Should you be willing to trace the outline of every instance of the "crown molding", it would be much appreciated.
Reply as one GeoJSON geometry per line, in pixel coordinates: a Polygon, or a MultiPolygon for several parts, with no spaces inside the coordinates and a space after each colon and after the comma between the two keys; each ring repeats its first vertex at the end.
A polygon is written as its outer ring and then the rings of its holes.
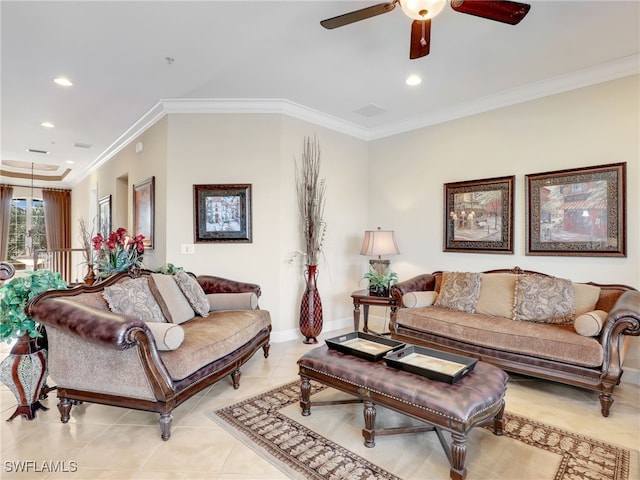
{"type": "Polygon", "coordinates": [[[106,162],[167,114],[182,113],[239,113],[278,114],[285,115],[361,139],[367,141],[374,140],[505,107],[512,105],[633,75],[640,73],[640,54],[634,54],[578,71],[533,83],[419,116],[409,120],[376,128],[365,128],[285,99],[162,99],[156,104],[116,140],[89,165],[85,169],[79,178],[82,179],[106,162]]]}
{"type": "Polygon", "coordinates": [[[285,115],[365,140],[369,140],[369,129],[354,124],[294,102],[284,99],[246,99],[237,98],[233,99],[165,99],[160,102],[164,107],[167,114],[180,113],[239,113],[278,114],[285,115]]]}
{"type": "Polygon", "coordinates": [[[167,114],[161,102],[158,102],[119,137],[92,162],[86,167],[80,176],[79,180],[83,179],[110,159],[167,114]]]}

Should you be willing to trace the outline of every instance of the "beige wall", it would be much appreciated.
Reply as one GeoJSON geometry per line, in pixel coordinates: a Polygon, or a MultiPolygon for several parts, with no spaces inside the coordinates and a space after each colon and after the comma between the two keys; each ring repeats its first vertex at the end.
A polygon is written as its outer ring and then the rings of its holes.
{"type": "Polygon", "coordinates": [[[366,196],[366,180],[362,174],[366,169],[367,147],[365,142],[304,122],[279,115],[262,114],[171,114],[169,118],[167,233],[167,261],[199,274],[211,274],[260,284],[262,288],[261,307],[271,311],[275,339],[296,338],[300,295],[304,287],[302,258],[298,257],[291,263],[287,262],[293,252],[300,249],[302,244],[298,226],[299,219],[294,182],[294,157],[299,158],[304,137],[317,135],[322,149],[321,175],[327,182],[326,219],[329,226],[323,257],[320,262],[318,285],[322,298],[326,322],[330,325],[350,318],[352,309],[348,293],[356,287],[358,275],[354,270],[359,239],[365,227],[366,205],[361,199],[366,196]],[[252,243],[197,243],[194,255],[181,254],[181,244],[194,244],[193,184],[252,184],[252,243]]]}
{"type": "Polygon", "coordinates": [[[373,223],[379,223],[395,229],[401,253],[392,263],[400,278],[405,279],[422,272],[440,270],[478,270],[518,266],[580,281],[594,281],[602,283],[621,283],[640,288],[640,222],[639,207],[640,164],[639,77],[635,76],[508,107],[371,142],[368,173],[369,217],[373,223]],[[612,163],[627,162],[627,258],[546,256],[525,256],[525,175],[535,173],[612,163]],[[443,183],[516,175],[514,217],[514,255],[443,252],[443,183]]]}

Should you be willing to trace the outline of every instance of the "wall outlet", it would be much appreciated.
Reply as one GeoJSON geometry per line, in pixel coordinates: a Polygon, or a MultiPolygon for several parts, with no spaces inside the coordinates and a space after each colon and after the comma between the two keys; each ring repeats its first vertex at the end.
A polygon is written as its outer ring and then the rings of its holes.
{"type": "Polygon", "coordinates": [[[196,247],[192,244],[182,244],[181,247],[181,253],[184,254],[194,254],[195,248],[196,247]]]}

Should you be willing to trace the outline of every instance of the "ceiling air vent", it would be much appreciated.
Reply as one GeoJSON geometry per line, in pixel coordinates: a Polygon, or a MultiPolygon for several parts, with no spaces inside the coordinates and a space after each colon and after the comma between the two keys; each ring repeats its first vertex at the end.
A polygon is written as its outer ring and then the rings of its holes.
{"type": "Polygon", "coordinates": [[[91,144],[76,142],[74,145],[74,147],[88,149],[92,147],[92,145],[91,144]]]}
{"type": "Polygon", "coordinates": [[[353,112],[367,117],[371,117],[382,114],[387,112],[385,109],[375,104],[369,104],[365,106],[355,110],[353,112]]]}
{"type": "Polygon", "coordinates": [[[49,154],[49,152],[47,151],[37,149],[33,149],[29,148],[28,150],[27,148],[27,152],[34,153],[45,154],[49,154]]]}

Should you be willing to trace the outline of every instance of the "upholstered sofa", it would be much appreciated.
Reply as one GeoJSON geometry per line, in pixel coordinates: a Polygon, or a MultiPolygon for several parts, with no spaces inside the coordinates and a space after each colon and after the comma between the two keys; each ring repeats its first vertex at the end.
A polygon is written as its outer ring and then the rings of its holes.
{"type": "Polygon", "coordinates": [[[53,290],[36,297],[27,307],[27,314],[45,326],[48,343],[48,361],[49,375],[57,387],[58,405],[62,423],[69,421],[71,407],[79,402],[90,402],[160,413],[159,424],[163,441],[170,438],[172,410],[201,390],[230,374],[234,389],[239,387],[240,368],[260,347],[268,357],[271,326],[270,312],[257,308],[260,286],[212,276],[195,276],[184,272],[174,275],[165,275],[143,271],[118,273],[92,286],[83,285],[67,290],[53,290]]]}
{"type": "Polygon", "coordinates": [[[613,388],[620,383],[623,363],[631,336],[640,335],[640,292],[629,286],[574,282],[517,267],[511,270],[495,270],[484,272],[437,272],[421,275],[394,285],[390,290],[398,305],[391,315],[391,335],[394,339],[478,358],[508,371],[555,381],[600,392],[601,414],[608,417],[613,400],[613,388]]]}

